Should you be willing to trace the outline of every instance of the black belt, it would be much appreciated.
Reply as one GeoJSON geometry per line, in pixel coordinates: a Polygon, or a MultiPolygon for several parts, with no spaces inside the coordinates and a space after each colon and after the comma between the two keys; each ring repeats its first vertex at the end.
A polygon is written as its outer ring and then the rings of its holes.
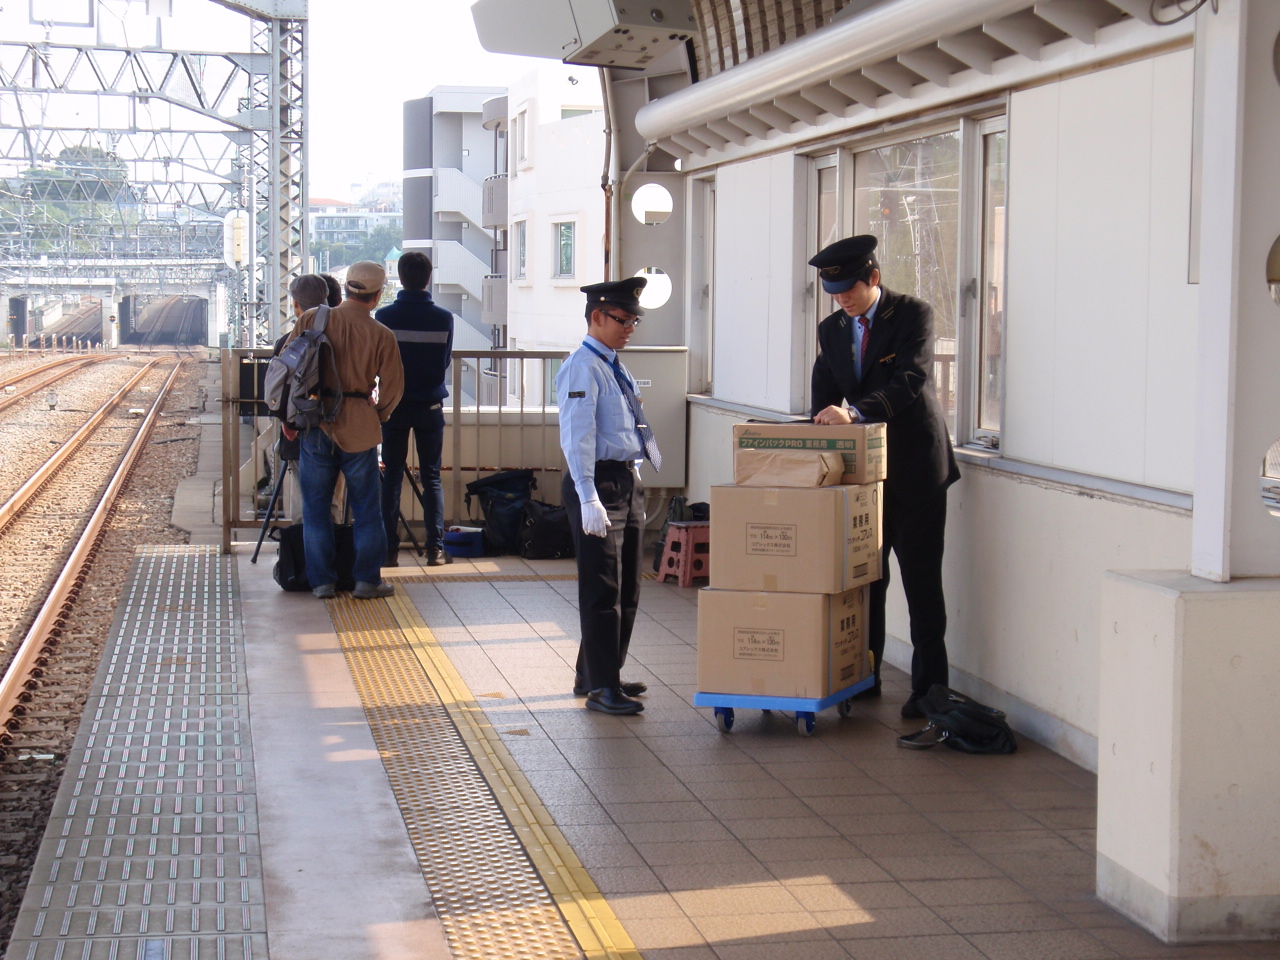
{"type": "Polygon", "coordinates": [[[596,463],[597,468],[606,468],[631,469],[634,461],[602,460],[598,460],[596,463]]]}
{"type": "Polygon", "coordinates": [[[343,396],[347,398],[355,398],[368,400],[371,396],[371,394],[367,392],[344,391],[343,396]]]}

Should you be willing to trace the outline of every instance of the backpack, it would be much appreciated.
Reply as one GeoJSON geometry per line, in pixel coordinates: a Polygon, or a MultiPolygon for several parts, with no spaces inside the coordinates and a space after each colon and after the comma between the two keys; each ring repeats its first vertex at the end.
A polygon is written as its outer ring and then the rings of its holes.
{"type": "Polygon", "coordinates": [[[478,499],[484,518],[483,535],[486,555],[516,554],[519,550],[519,532],[524,519],[524,504],[530,499],[532,490],[536,489],[537,483],[531,468],[498,472],[466,484],[465,504],[470,518],[472,496],[478,499]]]}
{"type": "MultiPolygon", "coordinates": [[[[314,586],[307,577],[303,528],[303,523],[295,523],[286,527],[273,527],[270,537],[279,543],[278,558],[272,570],[273,578],[283,591],[292,592],[308,591],[314,586]]],[[[340,590],[349,590],[354,588],[355,581],[352,573],[355,559],[354,534],[353,527],[348,524],[334,524],[335,555],[334,564],[338,577],[336,587],[340,590]]]]}
{"type": "Polygon", "coordinates": [[[332,344],[325,332],[330,311],[328,305],[321,305],[317,310],[311,327],[290,341],[269,361],[264,382],[264,400],[271,413],[302,432],[323,423],[337,420],[344,399],[342,390],[325,388],[324,381],[338,382],[332,344]]]}
{"type": "Polygon", "coordinates": [[[919,734],[910,736],[919,738],[903,746],[932,746],[939,742],[958,751],[977,754],[1009,754],[1017,750],[1016,740],[1003,711],[984,705],[941,684],[934,684],[925,696],[916,703],[929,721],[929,726],[919,734]]]}
{"type": "Polygon", "coordinates": [[[557,506],[534,500],[526,500],[523,505],[524,519],[518,535],[520,556],[525,559],[556,559],[575,557],[574,543],[566,509],[562,506],[557,506]]]}

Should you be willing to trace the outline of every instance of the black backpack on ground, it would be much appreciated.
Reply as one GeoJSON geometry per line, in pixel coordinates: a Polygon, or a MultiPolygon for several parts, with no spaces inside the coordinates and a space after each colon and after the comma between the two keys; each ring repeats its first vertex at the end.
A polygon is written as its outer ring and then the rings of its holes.
{"type": "MultiPolygon", "coordinates": [[[[273,568],[273,577],[283,590],[290,592],[309,591],[313,586],[307,577],[303,531],[303,524],[299,522],[286,527],[274,527],[270,537],[278,542],[278,559],[273,568]]],[[[336,588],[340,590],[352,590],[355,584],[353,573],[355,554],[353,526],[346,524],[334,524],[335,546],[335,566],[338,577],[336,588]]]]}
{"type": "Polygon", "coordinates": [[[936,684],[916,703],[929,721],[929,726],[916,737],[927,735],[903,746],[930,746],[940,742],[957,751],[979,754],[1010,754],[1017,750],[1016,740],[1003,711],[984,705],[941,684],[936,684]]]}
{"type": "Polygon", "coordinates": [[[484,518],[483,531],[486,555],[517,554],[520,548],[520,530],[525,518],[524,504],[531,499],[532,492],[538,485],[531,468],[498,472],[466,484],[465,504],[470,518],[472,497],[478,499],[484,518]]]}
{"type": "Polygon", "coordinates": [[[570,558],[576,554],[566,507],[556,506],[535,500],[527,500],[523,505],[524,519],[519,531],[519,553],[522,558],[532,560],[570,558]]]}

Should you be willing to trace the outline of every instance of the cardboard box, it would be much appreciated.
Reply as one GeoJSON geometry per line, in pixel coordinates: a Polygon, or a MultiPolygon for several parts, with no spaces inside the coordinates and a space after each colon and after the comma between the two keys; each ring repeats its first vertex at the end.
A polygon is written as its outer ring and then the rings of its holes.
{"type": "Polygon", "coordinates": [[[866,586],[834,595],[730,591],[708,588],[698,591],[698,690],[702,692],[787,697],[822,698],[864,680],[871,672],[867,647],[866,622],[869,590],[866,586]]]}
{"type": "Polygon", "coordinates": [[[749,448],[734,450],[734,480],[736,485],[765,486],[820,487],[841,484],[845,462],[840,454],[832,452],[814,452],[749,448]]]}
{"type": "Polygon", "coordinates": [[[841,425],[820,425],[805,421],[779,424],[746,423],[734,425],[733,449],[784,450],[816,453],[837,452],[844,458],[845,468],[841,484],[866,484],[882,480],[886,478],[885,423],[873,423],[841,425]]]}
{"type": "Polygon", "coordinates": [[[721,589],[826,594],[840,593],[880,578],[881,517],[882,509],[881,486],[877,484],[808,488],[719,485],[711,488],[710,586],[721,589]]]}

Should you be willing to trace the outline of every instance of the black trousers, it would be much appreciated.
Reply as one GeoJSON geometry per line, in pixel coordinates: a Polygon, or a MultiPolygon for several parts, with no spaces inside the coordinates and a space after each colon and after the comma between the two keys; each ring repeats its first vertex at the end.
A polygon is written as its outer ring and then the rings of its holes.
{"type": "Polygon", "coordinates": [[[629,464],[617,461],[596,462],[595,487],[611,523],[603,539],[583,532],[581,503],[571,476],[566,474],[562,486],[562,500],[566,508],[575,545],[578,573],[581,640],[576,667],[575,685],[593,689],[620,686],[620,669],[625,662],[638,605],[642,571],[644,508],[644,487],[629,464]]]}
{"type": "Polygon", "coordinates": [[[913,647],[912,670],[912,693],[922,695],[935,683],[948,684],[949,671],[945,640],[947,619],[942,578],[947,493],[945,487],[928,499],[907,501],[895,496],[887,486],[884,491],[883,522],[882,579],[871,585],[868,621],[868,646],[874,656],[876,674],[879,678],[885,642],[885,603],[890,579],[889,556],[891,549],[897,557],[910,617],[910,636],[913,647]]]}
{"type": "Polygon", "coordinates": [[[388,556],[395,559],[400,543],[398,521],[400,513],[401,491],[407,460],[410,430],[414,435],[422,484],[422,503],[425,527],[425,546],[430,550],[442,550],[444,535],[444,502],[441,475],[442,449],[445,426],[445,417],[441,402],[403,401],[382,426],[382,459],[384,466],[382,481],[381,504],[388,545],[388,556]]]}

